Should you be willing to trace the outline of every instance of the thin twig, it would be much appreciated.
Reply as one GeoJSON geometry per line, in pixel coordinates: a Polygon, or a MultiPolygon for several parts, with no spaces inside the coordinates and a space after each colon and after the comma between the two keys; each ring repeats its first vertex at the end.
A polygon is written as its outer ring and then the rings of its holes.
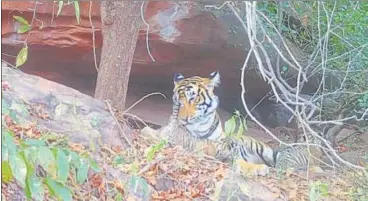
{"type": "Polygon", "coordinates": [[[230,1],[227,1],[223,2],[224,3],[220,6],[212,5],[205,5],[205,8],[214,8],[218,10],[220,10],[227,4],[232,2],[230,1]]]}
{"type": "Polygon", "coordinates": [[[94,27],[91,15],[92,5],[92,1],[90,1],[89,4],[89,19],[90,25],[92,29],[92,35],[93,49],[94,63],[97,73],[98,73],[97,59],[96,52],[95,37],[95,27],[94,27]]]}
{"type": "MultiPolygon", "coordinates": [[[[152,55],[149,47],[149,28],[150,28],[149,24],[145,21],[144,16],[144,8],[143,8],[145,4],[145,1],[143,1],[141,5],[141,18],[144,23],[146,26],[147,27],[146,32],[146,45],[147,51],[152,61],[155,62],[155,60],[152,55]]],[[[147,3],[148,5],[148,2],[147,3]]]]}
{"type": "MultiPolygon", "coordinates": [[[[242,93],[241,96],[243,105],[246,111],[251,118],[253,120],[277,141],[281,144],[290,145],[281,141],[275,136],[255,118],[251,115],[244,98],[245,94],[244,79],[245,69],[251,53],[253,53],[259,66],[258,67],[264,79],[268,81],[276,98],[276,100],[286,107],[298,121],[305,133],[310,133],[325,145],[327,150],[332,153],[333,156],[346,165],[359,169],[362,169],[362,167],[354,165],[341,158],[331,146],[328,141],[317,134],[310,126],[311,123],[317,123],[317,121],[305,121],[306,116],[305,113],[305,107],[311,104],[312,101],[301,98],[299,94],[301,89],[301,85],[297,85],[296,89],[294,93],[289,92],[281,83],[274,70],[266,51],[261,43],[256,38],[256,24],[257,20],[256,9],[256,2],[245,2],[246,6],[246,18],[247,26],[232,5],[227,4],[241,23],[248,36],[249,41],[251,48],[246,58],[242,69],[241,80],[242,93]],[[279,91],[283,94],[283,98],[287,99],[288,103],[287,103],[278,95],[279,91]],[[257,49],[260,49],[265,59],[262,59],[257,49]],[[296,106],[295,111],[287,104],[289,104],[296,106]],[[263,65],[264,60],[266,61],[267,69],[263,65]],[[295,101],[291,101],[292,96],[295,101]]],[[[305,70],[300,66],[283,40],[281,40],[290,56],[297,65],[298,73],[297,81],[298,83],[302,82],[301,78],[305,76],[305,70]]],[[[312,146],[307,140],[307,147],[312,146]]],[[[339,121],[331,121],[327,123],[336,123],[339,121]]],[[[327,48],[325,42],[322,48],[327,48]]],[[[326,55],[326,52],[322,53],[326,55]]],[[[312,109],[313,112],[316,109],[312,109]]]]}
{"type": "MultiPolygon", "coordinates": [[[[137,116],[133,114],[129,113],[124,113],[123,115],[132,117],[134,120],[135,122],[135,118],[136,119],[142,123],[143,125],[148,126],[145,122],[144,120],[143,120],[137,116]]],[[[135,123],[137,124],[136,121],[135,123]]]]}
{"type": "Polygon", "coordinates": [[[105,100],[106,105],[107,105],[110,112],[110,113],[114,119],[120,131],[120,137],[125,139],[125,141],[130,145],[128,146],[133,147],[132,143],[130,141],[125,134],[124,130],[123,129],[120,125],[119,121],[116,118],[113,111],[111,106],[109,102],[107,101],[109,100],[105,100]]]}
{"type": "MultiPolygon", "coordinates": [[[[33,15],[30,25],[29,25],[31,28],[32,29],[32,28],[36,14],[37,7],[39,3],[39,2],[36,1],[33,9],[33,15]]],[[[25,40],[24,43],[25,45],[29,37],[30,36],[31,30],[29,30],[25,40]]]]}
{"type": "Polygon", "coordinates": [[[160,95],[164,97],[166,100],[166,96],[162,93],[158,92],[153,92],[155,93],[151,93],[144,96],[133,104],[127,109],[122,113],[126,113],[134,107],[139,103],[144,100],[144,99],[149,97],[150,96],[156,95],[160,95]]]}

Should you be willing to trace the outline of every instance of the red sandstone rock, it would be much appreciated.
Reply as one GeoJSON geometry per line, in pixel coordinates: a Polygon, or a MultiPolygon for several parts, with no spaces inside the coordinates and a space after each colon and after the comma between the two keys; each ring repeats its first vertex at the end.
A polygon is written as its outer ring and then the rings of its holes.
{"type": "MultiPolygon", "coordinates": [[[[240,69],[244,60],[246,43],[244,34],[233,35],[228,32],[232,23],[236,23],[236,19],[229,19],[225,20],[215,17],[213,13],[199,9],[199,5],[194,2],[186,2],[154,1],[148,3],[144,16],[145,21],[149,24],[149,48],[156,62],[151,60],[147,51],[146,38],[146,27],[143,23],[138,39],[133,62],[130,83],[130,92],[138,93],[158,91],[165,92],[169,97],[172,90],[172,76],[174,72],[180,72],[187,76],[196,75],[207,76],[211,71],[220,70],[222,81],[221,102],[229,106],[230,112],[238,102],[240,91],[240,69]]],[[[22,34],[16,33],[16,29],[20,24],[13,19],[13,15],[19,15],[31,22],[33,18],[35,3],[30,1],[26,2],[2,2],[2,43],[3,51],[8,54],[16,55],[21,47],[21,42],[28,38],[29,53],[27,62],[21,67],[25,72],[33,74],[40,74],[44,77],[75,88],[93,96],[96,73],[92,55],[93,44],[91,23],[88,18],[90,12],[95,31],[95,44],[98,62],[102,42],[99,2],[93,2],[91,11],[89,12],[90,2],[80,2],[81,19],[80,24],[77,23],[73,5],[68,5],[63,8],[59,17],[55,16],[58,9],[57,3],[49,2],[43,2],[37,5],[33,27],[30,33],[22,34]]],[[[269,91],[269,87],[252,71],[246,78],[247,96],[257,102],[269,91]]],[[[3,56],[8,62],[14,62],[14,57],[3,56]]]]}
{"type": "MultiPolygon", "coordinates": [[[[91,12],[89,10],[90,2],[80,2],[81,18],[80,24],[78,24],[75,15],[73,5],[65,5],[62,10],[60,16],[56,17],[58,7],[57,3],[47,2],[39,3],[36,7],[35,17],[38,19],[33,21],[32,30],[28,37],[28,33],[22,34],[15,33],[19,25],[12,15],[19,15],[23,17],[31,24],[35,2],[3,2],[2,35],[4,45],[16,45],[23,41],[27,38],[28,45],[63,48],[66,59],[77,60],[84,53],[92,50],[93,45],[91,23],[94,25],[95,33],[95,47],[100,48],[102,44],[100,15],[98,2],[92,2],[91,12]],[[89,21],[89,11],[92,17],[92,22],[89,21]]],[[[212,16],[206,12],[200,12],[192,8],[191,4],[178,6],[178,3],[170,2],[149,2],[144,16],[145,20],[150,26],[149,31],[150,49],[158,65],[165,64],[198,54],[199,48],[205,49],[212,48],[219,49],[226,44],[227,33],[223,26],[212,16]]],[[[146,41],[146,25],[143,25],[139,38],[134,63],[150,63],[152,62],[147,52],[146,41]]]]}

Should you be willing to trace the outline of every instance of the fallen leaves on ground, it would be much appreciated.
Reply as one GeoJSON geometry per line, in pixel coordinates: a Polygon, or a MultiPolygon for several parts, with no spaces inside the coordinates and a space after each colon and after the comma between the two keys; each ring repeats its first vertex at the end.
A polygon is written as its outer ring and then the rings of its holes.
{"type": "Polygon", "coordinates": [[[25,125],[19,125],[14,122],[9,115],[4,115],[4,117],[5,123],[9,130],[13,131],[16,137],[17,136],[22,136],[30,138],[39,139],[37,138],[41,137],[41,132],[37,128],[37,124],[34,122],[29,123],[25,125]]]}
{"type": "MultiPolygon", "coordinates": [[[[157,190],[152,195],[152,200],[192,200],[195,198],[207,198],[214,190],[215,183],[224,178],[226,165],[214,160],[206,158],[197,154],[187,152],[180,147],[176,146],[177,147],[164,148],[157,154],[154,160],[158,160],[162,158],[159,162],[152,164],[141,176],[151,185],[157,190]],[[159,183],[165,181],[161,178],[164,178],[172,181],[171,185],[163,189],[159,189],[163,184],[159,183]]],[[[143,157],[138,167],[143,168],[151,163],[144,158],[143,157]]],[[[149,145],[143,142],[135,141],[142,146],[146,146],[147,149],[149,145]]]]}
{"type": "MultiPolygon", "coordinates": [[[[76,192],[73,198],[75,200],[118,200],[116,195],[120,195],[125,200],[138,200],[132,196],[127,188],[129,179],[124,179],[118,174],[113,174],[111,170],[123,172],[141,177],[152,187],[151,200],[161,201],[172,200],[191,200],[195,199],[208,200],[214,192],[216,183],[224,180],[228,165],[216,161],[198,153],[188,153],[180,147],[165,147],[155,153],[152,159],[148,160],[147,155],[147,151],[152,145],[143,138],[136,131],[133,140],[135,147],[130,148],[116,147],[102,147],[101,151],[93,155],[99,157],[98,164],[104,170],[100,173],[88,174],[88,181],[78,186],[72,186],[72,190],[76,192]],[[114,194],[111,189],[115,189],[114,194]]],[[[314,176],[308,179],[304,175],[279,173],[272,170],[268,176],[248,177],[246,179],[260,183],[266,187],[273,193],[275,198],[286,198],[292,201],[297,201],[310,200],[311,195],[318,197],[318,193],[312,192],[314,188],[318,191],[325,190],[327,185],[327,191],[322,197],[326,200],[352,200],[351,192],[357,191],[353,188],[354,183],[362,183],[358,178],[362,178],[363,176],[346,171],[342,174],[337,172],[324,172],[325,174],[321,176],[314,176]]],[[[36,139],[41,138],[44,132],[38,130],[36,122],[31,122],[25,125],[21,126],[17,124],[8,116],[3,116],[6,125],[10,130],[14,132],[16,138],[24,137],[29,138],[36,139]]],[[[7,198],[18,196],[20,189],[14,182],[2,185],[2,195],[7,198]]],[[[67,145],[69,149],[78,153],[85,153],[89,151],[88,148],[78,143],[68,142],[67,145]]],[[[4,88],[6,85],[2,83],[4,88]]]]}

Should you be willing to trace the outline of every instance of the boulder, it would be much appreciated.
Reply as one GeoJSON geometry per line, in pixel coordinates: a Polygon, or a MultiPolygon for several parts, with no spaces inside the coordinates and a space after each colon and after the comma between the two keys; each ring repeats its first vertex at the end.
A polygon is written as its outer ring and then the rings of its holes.
{"type": "MultiPolygon", "coordinates": [[[[82,144],[86,146],[94,145],[98,147],[100,140],[104,144],[111,146],[119,146],[121,147],[125,145],[124,140],[121,140],[119,127],[111,113],[105,109],[106,107],[104,102],[95,99],[78,91],[51,81],[33,75],[29,75],[18,70],[2,65],[2,107],[3,109],[2,114],[7,114],[13,116],[13,120],[19,119],[17,123],[22,124],[35,122],[38,127],[42,127],[51,132],[62,134],[70,138],[73,142],[82,144]]],[[[129,135],[130,129],[125,126],[123,135],[129,135]]]]}

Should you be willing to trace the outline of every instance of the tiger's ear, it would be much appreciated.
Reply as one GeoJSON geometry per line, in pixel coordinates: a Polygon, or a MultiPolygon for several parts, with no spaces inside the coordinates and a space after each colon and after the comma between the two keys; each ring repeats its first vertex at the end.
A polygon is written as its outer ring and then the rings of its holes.
{"type": "Polygon", "coordinates": [[[214,87],[217,87],[220,83],[220,76],[219,71],[215,71],[211,73],[210,76],[210,85],[214,87]]]}
{"type": "Polygon", "coordinates": [[[184,76],[183,75],[179,73],[175,73],[174,76],[174,80],[173,78],[174,83],[176,83],[184,79],[184,76]]]}

